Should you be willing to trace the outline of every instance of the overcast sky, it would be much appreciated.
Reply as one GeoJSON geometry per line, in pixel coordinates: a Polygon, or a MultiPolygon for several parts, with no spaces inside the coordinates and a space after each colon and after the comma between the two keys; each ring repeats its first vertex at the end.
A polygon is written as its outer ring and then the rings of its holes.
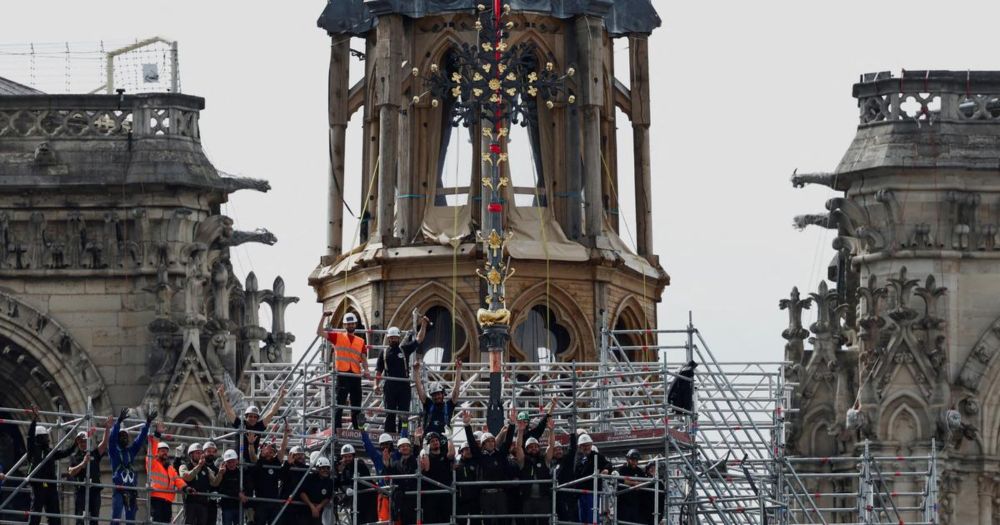
{"type": "MultiPolygon", "coordinates": [[[[776,304],[794,285],[814,289],[833,254],[828,233],[813,229],[798,233],[790,225],[795,214],[820,211],[831,192],[822,188],[792,189],[788,181],[792,171],[833,171],[854,135],[858,112],[850,88],[862,72],[902,69],[997,69],[996,34],[985,21],[1000,19],[1000,3],[984,1],[955,4],[925,1],[654,1],[664,24],[651,38],[655,250],[672,279],[659,308],[660,327],[682,327],[689,310],[720,360],[773,360],[781,358],[786,318],[776,304]]],[[[59,0],[6,3],[0,21],[0,41],[6,43],[123,41],[160,34],[180,41],[182,91],[208,99],[201,120],[203,144],[214,165],[227,172],[270,180],[273,190],[267,194],[235,193],[226,211],[241,229],[268,228],[280,238],[276,247],[253,245],[235,250],[234,264],[241,277],[253,269],[264,286],[280,273],[285,279],[288,292],[303,299],[289,309],[288,327],[307,345],[321,310],[305,280],[324,250],[327,182],[326,82],[329,38],[314,25],[324,5],[323,0],[271,2],[173,0],[169,2],[59,0]]],[[[27,83],[24,71],[0,71],[0,75],[27,83]]],[[[348,164],[349,177],[358,178],[359,155],[348,164]]],[[[357,184],[348,183],[349,198],[358,201],[357,184]]],[[[349,151],[357,151],[361,139],[353,132],[349,151]]],[[[615,56],[627,63],[623,45],[615,56]]],[[[631,198],[630,186],[620,191],[631,198]]]]}

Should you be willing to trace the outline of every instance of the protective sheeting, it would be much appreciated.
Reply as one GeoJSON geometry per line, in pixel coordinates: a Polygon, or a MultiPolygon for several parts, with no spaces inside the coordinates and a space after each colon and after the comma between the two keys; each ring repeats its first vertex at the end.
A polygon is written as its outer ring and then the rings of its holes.
{"type": "Polygon", "coordinates": [[[425,209],[423,222],[421,226],[422,233],[427,242],[453,247],[472,234],[471,219],[471,209],[468,205],[448,207],[428,205],[425,209]]]}
{"type": "Polygon", "coordinates": [[[526,259],[568,261],[585,261],[590,258],[587,248],[568,239],[548,208],[534,207],[515,207],[509,207],[508,225],[513,235],[507,246],[508,251],[514,259],[526,259]]]}
{"type": "Polygon", "coordinates": [[[604,238],[607,242],[599,242],[597,247],[605,252],[605,256],[612,259],[617,258],[621,260],[627,267],[650,278],[658,279],[666,275],[658,268],[653,266],[645,259],[637,255],[614,230],[606,214],[604,217],[604,238]]]}

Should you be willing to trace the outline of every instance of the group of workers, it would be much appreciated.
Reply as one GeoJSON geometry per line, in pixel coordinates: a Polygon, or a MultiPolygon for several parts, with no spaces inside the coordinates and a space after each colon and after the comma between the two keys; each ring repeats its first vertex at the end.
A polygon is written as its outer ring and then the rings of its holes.
{"type": "MultiPolygon", "coordinates": [[[[529,412],[512,412],[498,435],[474,430],[468,410],[461,413],[465,436],[449,434],[461,391],[462,361],[456,361],[455,384],[450,394],[439,382],[424,388],[418,354],[430,320],[423,316],[418,331],[404,343],[399,328],[389,328],[377,360],[374,390],[384,395],[385,423],[376,444],[366,431],[360,437],[370,465],[348,443],[333,451],[326,444],[309,459],[303,447],[287,448],[291,428],[285,422],[279,443],[267,438],[270,424],[284,404],[284,388],[264,416],[254,404],[237,417],[223,386],[218,389],[219,402],[236,432],[231,446],[221,454],[214,441],[179,446],[173,458],[163,423],[153,424],[158,414],[149,412],[134,438],[125,424],[130,409],[123,409],[117,419],[106,418],[102,440],[92,448],[88,432],[77,433],[69,447],[53,451],[46,426],[39,424],[38,408],[30,409],[27,450],[32,498],[29,525],[37,525],[44,514],[51,525],[60,525],[59,477],[75,486],[74,513],[97,525],[102,502],[101,461],[106,454],[110,462],[112,523],[136,521],[140,488],[134,464],[145,445],[150,517],[154,523],[172,523],[175,500],[183,493],[183,522],[194,525],[233,524],[331,525],[337,508],[359,523],[391,522],[395,525],[455,523],[474,525],[542,525],[556,516],[562,522],[592,523],[601,519],[601,492],[615,479],[618,522],[653,525],[657,501],[663,502],[664,477],[652,460],[642,468],[640,452],[630,449],[623,464],[613,466],[582,431],[558,439],[552,414],[556,399],[533,426],[529,412]],[[411,411],[411,379],[420,404],[421,421],[411,432],[407,424],[411,411]],[[595,496],[595,473],[607,474],[595,496]],[[68,466],[60,473],[56,462],[69,457],[68,466]]],[[[320,331],[331,343],[331,366],[337,370],[337,406],[360,406],[362,378],[368,376],[368,344],[356,333],[357,317],[349,313],[344,316],[344,331],[326,330],[321,319],[320,331]]],[[[356,430],[366,426],[358,410],[352,410],[351,421],[356,430]]],[[[339,427],[342,414],[338,407],[333,427],[339,427]]]]}

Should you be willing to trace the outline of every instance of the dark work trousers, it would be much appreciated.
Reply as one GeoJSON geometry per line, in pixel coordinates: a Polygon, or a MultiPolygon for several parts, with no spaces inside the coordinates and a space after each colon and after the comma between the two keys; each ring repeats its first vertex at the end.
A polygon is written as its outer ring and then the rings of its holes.
{"type": "MultiPolygon", "coordinates": [[[[508,505],[506,492],[504,489],[484,488],[480,490],[480,511],[482,515],[501,515],[508,514],[508,505]]],[[[484,518],[482,522],[486,525],[507,525],[509,518],[484,518]]]]}
{"type": "Polygon", "coordinates": [[[273,522],[281,507],[281,504],[265,502],[256,502],[254,511],[254,525],[269,525],[273,522]]]}
{"type": "MultiPolygon", "coordinates": [[[[350,397],[350,406],[355,407],[360,407],[362,399],[361,377],[337,376],[337,405],[344,405],[348,397],[350,397]]],[[[351,415],[352,425],[354,429],[360,429],[360,410],[352,410],[351,415]]],[[[335,412],[334,428],[340,428],[343,409],[337,408],[335,412]]]]}
{"type": "MultiPolygon", "coordinates": [[[[101,505],[101,488],[97,487],[91,487],[89,491],[89,498],[87,496],[88,490],[84,487],[78,487],[75,492],[74,513],[82,516],[87,508],[87,499],[89,499],[89,508],[90,525],[98,525],[101,505]]],[[[87,521],[83,519],[77,519],[77,525],[84,525],[87,521]]]]}
{"type": "MultiPolygon", "coordinates": [[[[456,505],[456,515],[460,516],[465,515],[473,515],[480,514],[478,498],[474,500],[459,500],[456,505]]],[[[467,521],[469,525],[482,525],[482,520],[478,518],[456,518],[457,525],[466,525],[467,521]]]]}
{"type": "Polygon", "coordinates": [[[209,504],[200,498],[196,499],[189,496],[184,505],[185,525],[215,525],[215,519],[209,519],[209,504]]]}
{"type": "Polygon", "coordinates": [[[580,522],[579,515],[579,511],[577,502],[577,498],[575,494],[561,493],[556,495],[556,502],[557,514],[559,521],[570,522],[580,522]]]}
{"type": "Polygon", "coordinates": [[[152,521],[162,523],[170,523],[172,520],[172,502],[166,500],[161,498],[151,497],[150,500],[150,513],[152,521]]]}
{"type": "MultiPolygon", "coordinates": [[[[409,411],[411,402],[411,390],[408,382],[387,380],[384,387],[384,401],[385,409],[389,410],[404,411],[409,411]]],[[[397,426],[397,414],[393,413],[387,413],[385,419],[384,431],[388,433],[398,433],[401,429],[401,425],[397,426]]],[[[405,421],[405,416],[400,415],[398,418],[405,421]]]]}
{"type": "MultiPolygon", "coordinates": [[[[54,484],[48,483],[37,484],[32,486],[32,499],[31,512],[44,512],[50,514],[60,514],[60,507],[58,494],[54,484]]],[[[38,525],[41,520],[41,516],[35,515],[31,515],[29,519],[29,525],[38,525]]],[[[51,525],[60,525],[61,519],[58,517],[49,516],[46,521],[51,525]]]]}
{"type": "MultiPolygon", "coordinates": [[[[545,496],[537,498],[533,498],[529,497],[521,499],[521,514],[543,514],[550,517],[552,510],[552,501],[550,497],[545,496]]],[[[544,525],[550,522],[549,517],[526,517],[519,520],[519,522],[525,525],[544,525]]]]}

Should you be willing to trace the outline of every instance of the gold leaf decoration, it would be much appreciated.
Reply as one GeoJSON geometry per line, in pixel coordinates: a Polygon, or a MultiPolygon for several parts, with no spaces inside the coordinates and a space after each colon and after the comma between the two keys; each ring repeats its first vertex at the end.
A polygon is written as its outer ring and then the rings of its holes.
{"type": "Polygon", "coordinates": [[[532,98],[537,97],[538,93],[538,89],[533,86],[529,86],[528,90],[528,93],[532,98]]]}
{"type": "Polygon", "coordinates": [[[495,78],[490,80],[488,85],[491,90],[496,91],[501,89],[501,81],[495,78]]]}
{"type": "Polygon", "coordinates": [[[474,96],[477,98],[481,97],[483,94],[483,90],[479,88],[474,88],[473,91],[474,96]]]}
{"type": "Polygon", "coordinates": [[[512,97],[516,95],[516,93],[517,93],[515,88],[509,88],[506,92],[508,95],[512,97]]]}

